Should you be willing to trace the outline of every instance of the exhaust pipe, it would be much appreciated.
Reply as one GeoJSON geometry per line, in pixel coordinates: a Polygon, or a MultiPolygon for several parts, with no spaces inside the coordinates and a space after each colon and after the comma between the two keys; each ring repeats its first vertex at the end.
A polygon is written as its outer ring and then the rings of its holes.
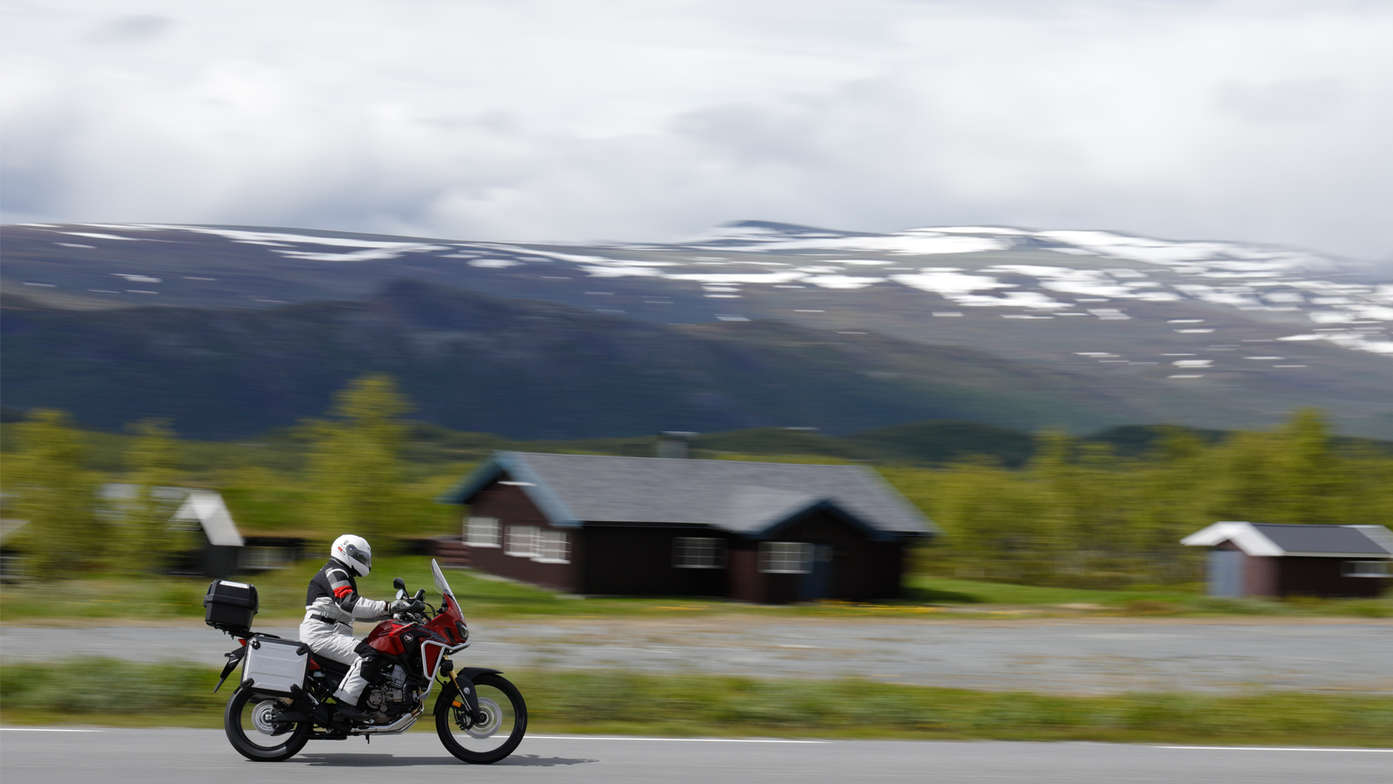
{"type": "Polygon", "coordinates": [[[424,703],[410,713],[402,716],[393,723],[387,725],[364,727],[354,734],[368,735],[387,734],[397,734],[405,731],[413,725],[424,712],[424,703]]]}

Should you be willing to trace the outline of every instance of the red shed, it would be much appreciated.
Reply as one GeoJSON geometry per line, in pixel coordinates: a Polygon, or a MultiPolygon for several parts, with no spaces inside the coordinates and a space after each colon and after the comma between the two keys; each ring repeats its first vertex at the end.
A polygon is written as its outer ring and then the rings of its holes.
{"type": "Polygon", "coordinates": [[[1223,597],[1308,595],[1334,597],[1368,597],[1380,595],[1388,584],[1393,553],[1393,532],[1380,525],[1274,524],[1243,522],[1217,522],[1181,540],[1183,545],[1210,547],[1207,575],[1209,595],[1223,597]]]}

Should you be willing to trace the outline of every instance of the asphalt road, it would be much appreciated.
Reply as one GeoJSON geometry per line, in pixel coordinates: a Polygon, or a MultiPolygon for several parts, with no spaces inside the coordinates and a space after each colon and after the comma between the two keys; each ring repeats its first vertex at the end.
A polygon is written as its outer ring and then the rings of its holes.
{"type": "Polygon", "coordinates": [[[360,741],[312,742],[296,757],[284,763],[251,763],[236,755],[218,730],[109,730],[70,732],[0,730],[0,778],[7,784],[134,784],[238,782],[432,782],[564,782],[568,784],[682,782],[841,784],[848,782],[1011,782],[1089,784],[1200,782],[1307,784],[1314,782],[1393,783],[1393,750],[1220,749],[1076,743],[929,742],[838,741],[833,742],[563,737],[542,736],[526,739],[512,757],[492,766],[464,766],[445,753],[431,733],[380,738],[369,746],[360,741]]]}
{"type": "MultiPolygon", "coordinates": [[[[551,619],[532,622],[480,622],[474,626],[474,645],[460,661],[507,670],[523,667],[628,669],[633,671],[737,674],[761,677],[833,677],[851,674],[883,681],[964,688],[1090,694],[1147,690],[1225,692],[1273,690],[1393,693],[1393,622],[1382,620],[1117,619],[1004,621],[781,619],[733,616],[680,619],[551,619]]],[[[0,661],[63,659],[76,656],[108,656],[139,660],[185,660],[219,666],[230,639],[193,620],[165,626],[112,626],[75,629],[0,626],[0,661]]],[[[295,628],[272,625],[263,630],[293,636],[295,628]]]]}

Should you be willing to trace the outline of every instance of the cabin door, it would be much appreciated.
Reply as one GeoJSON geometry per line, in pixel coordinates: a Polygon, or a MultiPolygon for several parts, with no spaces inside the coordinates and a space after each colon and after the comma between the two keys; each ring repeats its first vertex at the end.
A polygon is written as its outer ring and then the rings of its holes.
{"type": "Polygon", "coordinates": [[[805,600],[814,600],[829,597],[831,587],[831,573],[833,548],[829,545],[813,545],[813,553],[811,569],[804,579],[800,599],[805,600]]]}
{"type": "Polygon", "coordinates": [[[1209,595],[1216,597],[1237,598],[1242,596],[1242,565],[1243,553],[1236,550],[1211,550],[1209,554],[1208,567],[1208,579],[1209,595]]]}

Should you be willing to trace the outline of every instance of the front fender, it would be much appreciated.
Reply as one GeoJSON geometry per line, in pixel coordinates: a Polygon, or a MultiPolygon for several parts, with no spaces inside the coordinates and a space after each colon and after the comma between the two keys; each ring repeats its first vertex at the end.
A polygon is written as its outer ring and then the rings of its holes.
{"type": "Polygon", "coordinates": [[[502,674],[502,671],[496,669],[472,667],[462,667],[454,670],[458,678],[465,678],[472,682],[476,676],[483,674],[502,674]]]}
{"type": "MultiPolygon", "coordinates": [[[[451,672],[451,679],[458,690],[451,701],[452,707],[463,707],[477,722],[486,720],[480,712],[474,685],[474,679],[478,676],[486,674],[502,674],[500,670],[474,667],[465,667],[451,672]]],[[[447,692],[441,694],[443,698],[447,692]]]]}

